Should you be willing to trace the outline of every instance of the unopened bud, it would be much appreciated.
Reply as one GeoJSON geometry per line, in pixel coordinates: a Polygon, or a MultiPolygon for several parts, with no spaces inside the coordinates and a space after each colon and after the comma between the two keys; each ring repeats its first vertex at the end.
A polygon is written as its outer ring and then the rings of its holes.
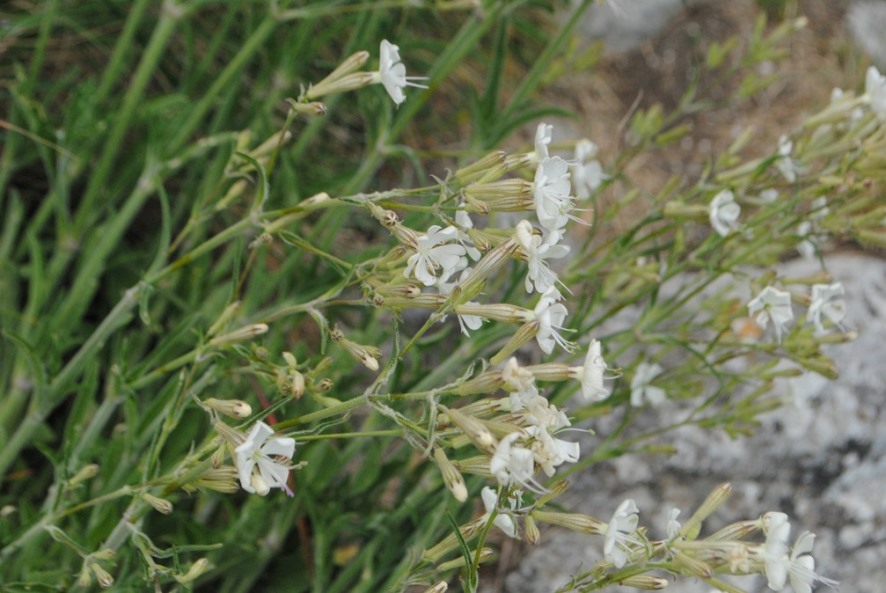
{"type": "Polygon", "coordinates": [[[650,575],[635,575],[624,578],[618,581],[620,585],[643,590],[658,590],[666,588],[669,584],[667,580],[663,578],[650,575]]]}
{"type": "Polygon", "coordinates": [[[114,583],[114,577],[97,563],[90,563],[89,567],[95,576],[99,584],[103,588],[110,588],[114,583]]]}
{"type": "Polygon", "coordinates": [[[373,73],[367,72],[358,72],[346,75],[335,80],[331,80],[325,79],[319,83],[310,87],[304,97],[309,100],[317,99],[323,96],[351,91],[367,86],[374,81],[373,73]]]}
{"type": "Polygon", "coordinates": [[[261,323],[257,323],[248,325],[232,332],[214,338],[208,343],[212,346],[221,346],[227,344],[250,340],[267,332],[269,328],[267,324],[261,323]]]}
{"type": "Polygon", "coordinates": [[[528,309],[507,303],[487,304],[477,304],[468,303],[455,306],[456,313],[460,315],[470,315],[482,317],[486,319],[508,323],[523,323],[534,320],[534,316],[532,311],[528,309]]]}
{"type": "Polygon", "coordinates": [[[487,278],[493,277],[498,271],[508,263],[518,248],[518,244],[513,236],[488,252],[473,267],[471,271],[464,280],[459,283],[459,287],[464,294],[473,294],[483,286],[487,278]]]}
{"type": "Polygon", "coordinates": [[[465,502],[468,494],[463,477],[446,455],[444,451],[437,446],[434,450],[434,458],[441,472],[445,485],[459,502],[465,502]]]}
{"type": "Polygon", "coordinates": [[[474,378],[464,382],[454,389],[454,392],[460,395],[467,395],[483,393],[492,393],[501,388],[504,383],[501,370],[485,371],[474,378]]]}
{"type": "Polygon", "coordinates": [[[174,576],[175,580],[181,584],[186,585],[190,584],[209,570],[210,566],[209,560],[205,557],[197,560],[192,564],[186,573],[174,576]]]}
{"type": "Polygon", "coordinates": [[[329,85],[350,74],[354,73],[365,65],[369,57],[369,52],[362,50],[348,56],[339,66],[337,66],[334,70],[318,83],[315,87],[321,87],[324,85],[329,85]]]}
{"type": "Polygon", "coordinates": [[[678,549],[674,551],[673,561],[679,566],[683,567],[687,572],[704,579],[710,579],[713,575],[713,571],[710,566],[706,563],[685,553],[678,549]]]}
{"type": "Polygon", "coordinates": [[[575,513],[564,513],[552,511],[539,510],[535,510],[530,513],[533,518],[540,522],[566,528],[576,532],[600,535],[605,535],[607,528],[607,524],[592,517],[587,515],[575,513]]]}
{"type": "MultiPolygon", "coordinates": [[[[463,555],[457,558],[437,565],[437,570],[443,572],[463,567],[465,565],[466,559],[463,555]]],[[[492,549],[488,548],[484,548],[480,551],[479,558],[479,562],[482,563],[489,561],[494,557],[494,553],[492,549]]],[[[470,558],[472,559],[477,557],[476,550],[470,550],[470,558]]]]}
{"type": "Polygon", "coordinates": [[[682,527],[680,533],[688,540],[693,540],[698,537],[702,522],[727,501],[732,493],[732,488],[730,483],[723,483],[714,488],[702,504],[682,527]]]}
{"type": "Polygon", "coordinates": [[[235,467],[228,466],[209,469],[192,482],[183,486],[184,489],[189,492],[200,489],[210,490],[228,494],[239,491],[238,473],[235,467]]]}
{"type": "Polygon", "coordinates": [[[240,445],[245,441],[245,435],[244,435],[235,429],[220,421],[213,422],[213,428],[232,449],[234,449],[240,445]]]}
{"type": "Polygon", "coordinates": [[[77,581],[77,586],[82,588],[87,589],[91,586],[93,581],[92,577],[92,573],[88,566],[84,564],[80,571],[77,581]]]}
{"type": "Polygon", "coordinates": [[[741,541],[762,528],[761,520],[746,520],[727,525],[704,539],[704,541],[741,541]]]}
{"type": "Polygon", "coordinates": [[[99,466],[96,464],[87,464],[76,473],[68,482],[68,487],[74,487],[85,481],[89,480],[99,474],[99,466]]]}
{"type": "Polygon", "coordinates": [[[491,455],[495,453],[497,442],[491,432],[481,421],[474,417],[465,414],[456,409],[450,409],[440,405],[440,409],[449,419],[452,423],[462,430],[465,436],[481,451],[491,455]]]}
{"type": "Polygon", "coordinates": [[[324,103],[315,101],[304,103],[292,100],[290,100],[289,104],[293,112],[310,116],[317,117],[325,115],[327,112],[327,107],[324,103]]]}
{"type": "Polygon", "coordinates": [[[342,332],[337,327],[330,332],[330,338],[344,348],[350,355],[367,368],[373,372],[377,372],[379,368],[378,360],[381,356],[381,351],[375,347],[358,344],[346,338],[342,332]]]}
{"type": "Polygon", "coordinates": [[[292,132],[287,130],[283,131],[279,131],[273,134],[260,145],[251,151],[251,156],[257,159],[270,154],[292,138],[292,132]]]}
{"type": "Polygon", "coordinates": [[[221,400],[214,398],[208,398],[202,402],[207,407],[229,417],[237,419],[243,419],[251,416],[252,412],[251,406],[240,400],[221,400]]]}
{"type": "Polygon", "coordinates": [[[530,515],[526,515],[524,518],[524,530],[526,539],[530,544],[535,545],[539,543],[541,534],[534,518],[530,515]]]}
{"type": "Polygon", "coordinates": [[[172,513],[173,509],[172,503],[167,500],[158,497],[146,492],[141,493],[141,498],[156,510],[162,514],[168,515],[172,513]]]}
{"type": "Polygon", "coordinates": [[[109,561],[113,560],[116,556],[116,552],[112,549],[108,548],[103,549],[98,551],[91,554],[91,558],[101,561],[109,561]]]}
{"type": "Polygon", "coordinates": [[[214,336],[224,329],[224,328],[234,316],[241,306],[241,301],[234,301],[225,308],[219,317],[208,330],[207,335],[211,337],[214,336]]]}
{"type": "Polygon", "coordinates": [[[504,151],[495,151],[488,154],[477,161],[459,169],[454,174],[454,179],[461,184],[466,184],[488,174],[494,167],[500,167],[504,162],[506,154],[504,151]]]}
{"type": "Polygon", "coordinates": [[[442,581],[425,590],[424,593],[445,593],[448,589],[448,585],[446,581],[442,581]]]}
{"type": "MultiPolygon", "coordinates": [[[[451,533],[434,546],[426,550],[422,555],[422,559],[429,562],[435,562],[444,557],[451,551],[459,547],[460,543],[456,535],[451,533]]],[[[470,522],[460,527],[459,530],[461,537],[464,541],[470,541],[480,530],[487,523],[483,517],[470,522]]]]}
{"type": "Polygon", "coordinates": [[[536,320],[525,324],[520,327],[506,344],[490,360],[491,364],[496,365],[502,362],[516,351],[534,338],[538,332],[539,328],[539,324],[536,320]]]}

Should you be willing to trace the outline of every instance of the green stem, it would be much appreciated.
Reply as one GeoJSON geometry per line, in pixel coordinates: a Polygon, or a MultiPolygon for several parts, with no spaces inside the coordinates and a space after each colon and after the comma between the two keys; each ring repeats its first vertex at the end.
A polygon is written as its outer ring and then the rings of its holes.
{"type": "Polygon", "coordinates": [[[120,109],[110,133],[104,144],[104,149],[95,170],[91,176],[75,218],[75,228],[83,232],[91,226],[93,217],[98,210],[96,202],[107,188],[106,183],[121,152],[120,147],[124,136],[129,127],[137,106],[143,102],[145,88],[162,56],[165,48],[178,22],[183,15],[183,9],[173,0],[165,0],[160,18],[125,95],[120,109]]]}

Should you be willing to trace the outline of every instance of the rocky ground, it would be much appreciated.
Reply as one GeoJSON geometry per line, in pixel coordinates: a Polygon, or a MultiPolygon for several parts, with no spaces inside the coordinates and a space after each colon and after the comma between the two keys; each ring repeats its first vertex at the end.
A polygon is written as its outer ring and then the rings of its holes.
{"type": "MultiPolygon", "coordinates": [[[[790,514],[794,537],[804,530],[816,532],[815,553],[818,573],[840,581],[843,593],[882,591],[886,585],[886,411],[886,368],[883,342],[886,337],[886,260],[872,253],[842,252],[827,257],[827,269],[845,285],[849,327],[858,331],[857,341],[828,348],[841,373],[834,382],[811,373],[782,383],[778,388],[788,404],[763,418],[763,427],[751,438],[733,440],[721,433],[690,428],[673,433],[668,440],[677,448],[675,456],[629,457],[594,467],[592,472],[573,476],[568,503],[571,508],[606,520],[622,499],[634,497],[652,536],[663,536],[668,510],[675,506],[689,512],[720,482],[731,481],[735,495],[711,520],[714,526],[776,510],[790,514]]],[[[630,2],[618,2],[622,15],[614,15],[611,8],[599,7],[585,26],[586,35],[607,38],[612,53],[602,64],[605,84],[596,83],[573,104],[586,116],[577,126],[605,146],[615,114],[644,83],[635,66],[642,62],[653,71],[679,59],[667,52],[678,52],[686,31],[731,19],[737,31],[753,22],[754,2],[719,3],[707,1],[643,0],[643,10],[629,11],[630,2]],[[617,72],[633,65],[632,73],[617,72]]],[[[780,133],[812,108],[826,101],[832,87],[853,83],[865,61],[857,47],[875,53],[881,37],[867,34],[879,17],[886,21],[886,2],[798,2],[810,12],[810,31],[798,41],[786,71],[786,83],[770,97],[769,122],[751,113],[723,114],[697,124],[702,137],[711,144],[726,141],[738,125],[748,122],[780,133]]],[[[485,592],[528,593],[554,591],[584,566],[590,566],[602,557],[602,540],[551,529],[543,534],[543,544],[527,551],[503,541],[501,572],[485,582],[485,592]]],[[[649,184],[657,183],[656,169],[664,176],[680,166],[690,167],[697,143],[673,161],[650,162],[649,184]]],[[[800,260],[783,264],[789,275],[816,272],[819,263],[800,260]]],[[[672,588],[685,593],[708,593],[711,587],[701,582],[681,581],[672,588]]],[[[749,577],[735,582],[752,591],[768,590],[763,577],[749,577]]],[[[653,91],[668,94],[663,81],[652,81],[653,91]]],[[[886,49],[871,59],[886,62],[886,49]]],[[[676,417],[677,409],[663,409],[660,413],[676,417]]]]}

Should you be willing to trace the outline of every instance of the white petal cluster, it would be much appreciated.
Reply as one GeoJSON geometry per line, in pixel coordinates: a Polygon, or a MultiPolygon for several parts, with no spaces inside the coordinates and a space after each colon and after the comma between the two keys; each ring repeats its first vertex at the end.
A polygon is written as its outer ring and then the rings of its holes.
{"type": "Polygon", "coordinates": [[[561,296],[554,286],[544,292],[534,309],[534,316],[539,325],[536,339],[541,350],[547,354],[551,354],[555,345],[559,345],[569,352],[572,348],[572,344],[560,335],[560,331],[564,329],[562,325],[568,312],[564,305],[558,302],[561,296]]]}
{"type": "MultiPolygon", "coordinates": [[[[500,507],[493,523],[497,527],[509,537],[513,538],[517,538],[517,534],[516,525],[511,515],[500,507]]],[[[481,494],[481,498],[486,512],[482,518],[485,522],[496,509],[498,498],[497,493],[491,488],[487,486],[482,489],[481,494]]]]}
{"type": "Polygon", "coordinates": [[[781,136],[779,140],[778,149],[778,158],[776,162],[777,167],[784,177],[790,184],[796,181],[799,170],[798,164],[790,157],[793,149],[793,143],[785,136],[781,136]]]}
{"type": "Polygon", "coordinates": [[[840,327],[842,321],[846,315],[846,304],[843,298],[844,288],[840,282],[830,284],[814,284],[811,293],[812,301],[809,307],[807,316],[809,321],[814,324],[818,333],[822,334],[827,332],[822,320],[823,316],[833,325],[840,327]]]}
{"type": "Polygon", "coordinates": [[[555,156],[542,159],[536,171],[533,188],[536,213],[540,224],[547,230],[556,231],[562,228],[569,219],[569,214],[573,206],[573,199],[570,194],[571,190],[570,176],[568,163],[560,157],[555,156]]]}
{"type": "Polygon", "coordinates": [[[458,230],[453,226],[442,228],[438,225],[433,225],[428,230],[426,234],[420,235],[417,240],[416,253],[408,258],[404,276],[408,277],[413,276],[426,286],[431,286],[438,282],[446,282],[451,275],[462,270],[467,266],[466,251],[464,247],[456,242],[458,238],[458,230]]]}
{"type": "Polygon", "coordinates": [[[791,298],[788,292],[781,291],[771,286],[767,286],[759,295],[748,303],[749,312],[759,326],[765,329],[771,320],[779,342],[789,322],[793,320],[793,313],[791,305],[791,298]]]}
{"type": "Polygon", "coordinates": [[[288,464],[282,463],[276,459],[291,460],[295,450],[295,442],[293,438],[284,437],[270,438],[274,433],[273,429],[263,422],[259,421],[251,429],[244,442],[235,448],[235,460],[241,485],[245,491],[265,496],[271,488],[280,488],[290,496],[294,495],[286,483],[290,469],[288,464]]]}
{"type": "Polygon", "coordinates": [[[605,178],[601,164],[596,158],[598,151],[597,145],[588,139],[581,139],[576,143],[574,160],[570,166],[572,180],[578,199],[587,199],[602,183],[605,178]]]}
{"type": "Polygon", "coordinates": [[[579,379],[581,386],[581,392],[585,401],[600,401],[609,397],[609,392],[604,385],[604,374],[608,367],[602,356],[601,344],[598,340],[594,339],[590,342],[583,366],[579,367],[574,367],[576,372],[575,378],[579,379]]]}
{"type": "Polygon", "coordinates": [[[490,472],[496,479],[501,486],[508,487],[512,485],[519,485],[534,491],[540,491],[544,489],[534,481],[534,456],[531,450],[514,444],[523,434],[516,432],[506,436],[499,442],[493,455],[490,460],[490,472]]]}
{"type": "Polygon", "coordinates": [[[558,244],[562,236],[562,231],[550,231],[545,238],[533,233],[532,227],[528,221],[522,220],[516,227],[515,234],[518,242],[525,252],[528,262],[528,272],[524,282],[525,290],[530,294],[535,291],[542,293],[555,286],[558,281],[558,276],[549,266],[546,259],[559,259],[564,257],[570,252],[570,247],[558,244]]]}
{"type": "Polygon", "coordinates": [[[427,88],[427,86],[416,83],[417,80],[425,80],[425,77],[407,77],[405,67],[400,58],[399,47],[386,40],[381,40],[380,47],[379,70],[376,74],[377,82],[381,83],[393,101],[398,106],[405,101],[405,95],[403,89],[408,86],[420,88],[427,88]]]}
{"type": "Polygon", "coordinates": [[[630,401],[632,406],[637,407],[641,406],[645,403],[655,406],[659,405],[666,399],[666,392],[661,388],[651,384],[652,380],[658,376],[663,372],[663,368],[659,364],[653,363],[641,362],[636,369],[631,384],[631,392],[630,401]]]}
{"type": "Polygon", "coordinates": [[[865,85],[865,93],[870,103],[871,108],[879,118],[886,119],[886,77],[874,66],[870,66],[866,72],[865,85]]]}
{"type": "Polygon", "coordinates": [[[604,544],[604,557],[617,568],[623,567],[626,562],[635,542],[629,536],[636,531],[638,523],[638,509],[633,499],[627,499],[620,504],[607,526],[604,544]]]}
{"type": "Polygon", "coordinates": [[[710,222],[712,226],[719,235],[724,237],[739,229],[738,219],[741,211],[739,204],[735,201],[733,192],[725,188],[717,194],[710,203],[709,212],[710,222]]]}
{"type": "Polygon", "coordinates": [[[811,593],[814,582],[821,582],[833,587],[839,584],[815,573],[815,560],[811,554],[814,542],[814,534],[807,532],[800,534],[789,554],[787,543],[791,528],[786,514],[778,512],[770,512],[763,516],[763,524],[766,537],[762,553],[765,573],[770,590],[781,591],[789,580],[794,593],[811,593]]]}

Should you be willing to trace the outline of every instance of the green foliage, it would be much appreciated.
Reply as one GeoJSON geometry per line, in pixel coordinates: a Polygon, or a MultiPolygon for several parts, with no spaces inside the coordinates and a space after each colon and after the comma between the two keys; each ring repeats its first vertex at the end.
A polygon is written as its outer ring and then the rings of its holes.
{"type": "MultiPolygon", "coordinates": [[[[512,213],[531,211],[539,149],[491,154],[526,125],[566,111],[545,104],[539,93],[572,68],[593,69],[601,48],[576,49],[574,30],[589,1],[570,9],[562,22],[549,18],[546,3],[487,1],[479,11],[469,2],[410,3],[137,1],[121,5],[55,0],[9,17],[2,92],[4,148],[0,161],[0,381],[5,395],[0,404],[0,583],[12,590],[89,590],[99,585],[121,591],[401,591],[449,580],[460,569],[465,590],[477,590],[481,563],[490,559],[496,517],[513,517],[525,535],[535,512],[553,512],[560,483],[539,484],[524,500],[499,479],[498,510],[477,519],[479,488],[492,482],[490,457],[516,431],[525,439],[528,425],[500,392],[513,390],[499,364],[512,352],[539,362],[527,345],[541,329],[535,296],[522,293],[529,247],[518,243],[512,213]],[[259,419],[297,443],[289,499],[273,488],[267,497],[242,492],[236,450],[259,419]],[[468,278],[448,292],[428,290],[406,266],[431,226],[457,223],[483,255],[468,278]],[[379,41],[396,41],[409,74],[428,76],[396,107],[377,78],[379,41]],[[468,339],[458,332],[458,314],[486,320],[468,339]],[[444,451],[466,494],[455,487],[433,449],[444,451]],[[486,220],[471,230],[459,221],[458,209],[486,220]],[[360,64],[324,82],[348,58],[360,64]],[[320,92],[356,73],[348,88],[320,92]],[[224,418],[232,399],[248,405],[224,418]]],[[[626,143],[585,200],[596,219],[574,246],[559,278],[570,289],[568,326],[582,346],[594,335],[621,375],[610,396],[579,403],[569,412],[575,423],[612,415],[624,418],[564,474],[631,452],[671,453],[664,436],[675,425],[635,430],[630,380],[647,361],[669,366],[654,382],[688,412],[682,421],[736,436],[751,433],[759,415],[779,404],[770,391],[785,362],[828,376],[835,372],[815,331],[796,323],[781,341],[746,339],[747,305],[724,281],[754,288],[777,285],[808,306],[804,287],[817,279],[787,279],[758,272],[824,235],[882,245],[882,210],[865,176],[882,175],[882,130],[872,112],[849,118],[859,99],[825,109],[793,134],[796,179],[787,183],[778,170],[784,153],[748,160],[739,141],[692,181],[674,178],[652,196],[638,189],[629,177],[632,161],[690,135],[687,117],[713,105],[696,81],[672,111],[659,104],[632,113],[626,143]],[[709,231],[710,200],[728,188],[742,205],[742,230],[722,235],[709,231]],[[634,315],[629,325],[612,325],[623,314],[634,315]],[[603,204],[605,191],[617,192],[618,201],[603,204]],[[767,189],[780,192],[780,200],[763,200],[767,189]]],[[[764,89],[772,79],[754,74],[754,65],[781,57],[794,22],[768,28],[762,18],[747,45],[731,39],[708,50],[706,76],[733,85],[736,103],[764,89]]],[[[549,401],[564,406],[576,391],[576,369],[561,355],[557,364],[521,367],[552,386],[549,401]]],[[[585,591],[643,576],[646,548],[623,571],[604,563],[574,581],[585,591]]],[[[583,532],[602,536],[597,520],[586,518],[583,532]]],[[[657,569],[689,574],[658,556],[657,569]]]]}

